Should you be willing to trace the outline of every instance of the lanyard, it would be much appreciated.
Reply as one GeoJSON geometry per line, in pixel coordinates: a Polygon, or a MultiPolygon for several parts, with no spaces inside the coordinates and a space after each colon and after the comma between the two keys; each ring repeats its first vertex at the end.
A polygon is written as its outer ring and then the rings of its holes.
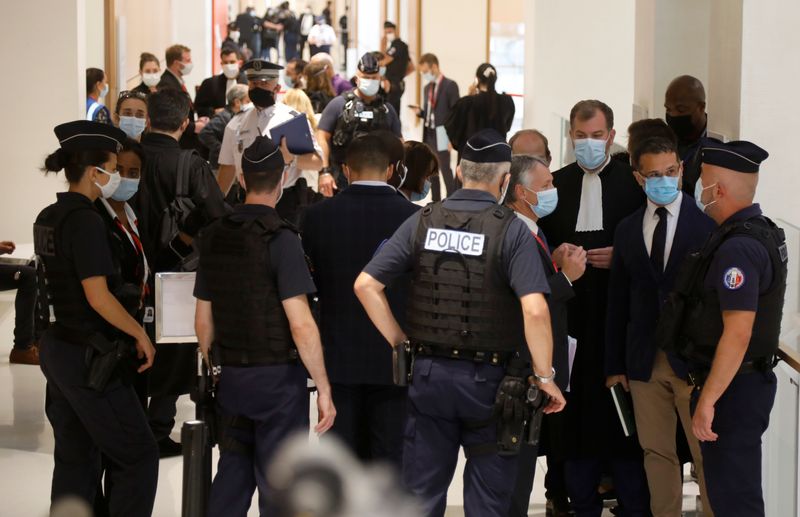
{"type": "Polygon", "coordinates": [[[132,231],[128,231],[119,219],[115,218],[114,220],[120,230],[127,235],[129,239],[132,243],[137,254],[140,259],[136,269],[136,273],[142,280],[142,298],[149,293],[149,287],[145,281],[146,275],[146,270],[143,246],[136,232],[132,231]]]}
{"type": "Polygon", "coordinates": [[[531,232],[534,237],[540,246],[545,252],[550,259],[554,269],[556,273],[559,271],[558,267],[556,263],[553,259],[547,247],[543,241],[535,232],[531,232]]]}
{"type": "Polygon", "coordinates": [[[428,96],[428,122],[427,127],[434,127],[434,112],[437,102],[437,96],[438,90],[444,77],[441,73],[439,78],[434,85],[430,88],[428,96]]]}

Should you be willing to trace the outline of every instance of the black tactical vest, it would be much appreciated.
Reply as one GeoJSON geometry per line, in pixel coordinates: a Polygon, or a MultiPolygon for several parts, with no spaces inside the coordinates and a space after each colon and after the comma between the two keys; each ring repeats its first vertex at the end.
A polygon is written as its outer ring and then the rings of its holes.
{"type": "Polygon", "coordinates": [[[254,219],[243,221],[234,214],[230,214],[214,222],[201,234],[200,267],[207,281],[211,296],[212,310],[215,332],[215,345],[224,349],[254,352],[266,362],[279,362],[287,360],[292,354],[295,348],[288,321],[279,296],[275,275],[271,265],[268,241],[282,228],[292,228],[274,213],[254,219]]]}
{"type": "Polygon", "coordinates": [[[713,232],[701,251],[689,255],[678,276],[674,290],[669,296],[663,308],[655,337],[660,347],[676,352],[694,364],[710,366],[723,330],[722,312],[716,290],[705,286],[705,279],[713,260],[714,255],[724,241],[734,236],[745,236],[755,239],[763,245],[769,254],[773,272],[773,280],[768,289],[759,296],[758,307],[750,341],[744,361],[771,359],[778,349],[781,323],[788,270],[787,263],[788,259],[784,231],[763,215],[745,220],[724,224],[713,232]]]}
{"type": "MultiPolygon", "coordinates": [[[[37,327],[42,331],[55,322],[69,330],[88,333],[99,331],[110,337],[116,334],[112,326],[93,310],[86,299],[82,285],[71,257],[63,242],[63,228],[66,221],[73,215],[84,210],[95,211],[94,206],[88,202],[84,203],[68,200],[61,200],[41,211],[34,224],[34,248],[38,263],[38,273],[37,327]]],[[[114,262],[115,274],[106,278],[109,291],[114,293],[122,284],[117,261],[114,262]]]]}
{"type": "Polygon", "coordinates": [[[443,207],[441,203],[433,203],[422,210],[414,245],[415,261],[407,321],[408,334],[411,339],[432,346],[490,352],[509,352],[517,350],[525,343],[522,313],[519,299],[509,285],[509,280],[501,262],[503,241],[509,225],[515,218],[513,211],[503,206],[494,205],[480,212],[453,211],[443,207]]]}
{"type": "Polygon", "coordinates": [[[344,162],[344,152],[352,140],[358,136],[380,129],[390,129],[389,108],[385,100],[379,97],[371,104],[366,104],[353,90],[344,94],[345,102],[344,110],[337,120],[332,139],[332,152],[336,163],[344,162]]]}

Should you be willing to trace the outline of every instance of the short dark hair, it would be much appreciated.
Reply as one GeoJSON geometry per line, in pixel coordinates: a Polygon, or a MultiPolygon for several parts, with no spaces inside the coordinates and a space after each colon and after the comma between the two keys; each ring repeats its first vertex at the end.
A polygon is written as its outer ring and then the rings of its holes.
{"type": "Polygon", "coordinates": [[[139,142],[135,140],[130,138],[126,138],[123,142],[122,147],[118,154],[126,152],[131,152],[135,154],[139,159],[141,163],[142,168],[141,169],[143,172],[146,159],[145,158],[145,154],[143,148],[139,142]]]}
{"type": "Polygon", "coordinates": [[[237,59],[242,60],[242,55],[240,51],[236,46],[229,44],[222,44],[220,51],[220,57],[221,59],[225,56],[229,54],[236,54],[237,59]]]}
{"type": "Polygon", "coordinates": [[[158,58],[154,54],[147,52],[143,52],[140,54],[139,69],[141,71],[146,63],[150,62],[154,62],[160,67],[160,62],[158,58]]]}
{"type": "Polygon", "coordinates": [[[390,28],[392,29],[396,29],[396,25],[392,22],[388,20],[386,20],[383,25],[384,29],[390,28]]]}
{"type": "Polygon", "coordinates": [[[634,170],[639,171],[641,157],[646,154],[652,154],[673,153],[678,157],[678,151],[677,144],[671,139],[660,136],[656,136],[646,138],[640,142],[632,149],[631,156],[631,160],[634,170]]]}
{"type": "Polygon", "coordinates": [[[255,172],[242,172],[244,179],[247,193],[258,193],[273,192],[279,184],[285,167],[281,167],[278,169],[255,172]]]}
{"type": "Polygon", "coordinates": [[[156,130],[173,132],[178,130],[189,115],[190,105],[189,99],[183,92],[170,88],[164,88],[150,94],[147,101],[147,110],[150,121],[151,128],[156,130]]]}
{"type": "Polygon", "coordinates": [[[584,121],[593,118],[597,111],[601,111],[606,120],[606,126],[609,131],[614,127],[614,119],[613,110],[606,104],[601,101],[592,99],[593,100],[582,100],[575,104],[570,113],[570,126],[573,126],[576,119],[580,121],[584,121]]]}
{"type": "Polygon", "coordinates": [[[632,154],[634,148],[641,142],[649,138],[658,137],[666,138],[674,142],[677,148],[677,137],[672,129],[661,119],[643,119],[632,123],[628,128],[628,151],[632,154]]]}
{"type": "Polygon", "coordinates": [[[191,52],[190,48],[180,44],[176,44],[171,46],[166,50],[165,54],[165,58],[166,66],[168,67],[176,61],[181,61],[184,52],[191,52]]]}
{"type": "Polygon", "coordinates": [[[50,172],[57,172],[63,169],[67,180],[70,184],[75,184],[80,182],[84,175],[87,167],[96,166],[100,166],[109,160],[111,154],[107,151],[94,149],[77,151],[69,151],[59,148],[48,156],[45,161],[44,166],[40,169],[46,174],[50,172]]]}
{"type": "Polygon", "coordinates": [[[86,92],[87,96],[93,93],[96,83],[102,81],[105,76],[104,70],[97,68],[86,68],[86,92]]]}
{"type": "Polygon", "coordinates": [[[345,162],[349,168],[358,173],[370,171],[385,171],[388,167],[390,163],[389,155],[382,139],[374,134],[365,134],[354,139],[347,148],[345,162]]]}
{"type": "Polygon", "coordinates": [[[307,62],[300,58],[296,57],[287,62],[287,68],[289,64],[293,64],[295,69],[295,73],[301,74],[304,72],[305,68],[308,64],[307,62]]]}
{"type": "Polygon", "coordinates": [[[371,134],[379,138],[382,142],[391,164],[395,164],[404,159],[405,153],[403,143],[401,139],[391,131],[387,129],[382,129],[371,132],[371,134]]]}
{"type": "Polygon", "coordinates": [[[430,53],[426,53],[421,56],[419,60],[419,64],[435,65],[439,66],[439,61],[436,55],[430,53]]]}

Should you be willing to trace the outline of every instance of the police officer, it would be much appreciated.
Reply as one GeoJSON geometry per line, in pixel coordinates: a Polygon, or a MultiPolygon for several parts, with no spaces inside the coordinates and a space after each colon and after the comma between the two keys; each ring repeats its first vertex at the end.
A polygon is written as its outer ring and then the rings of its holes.
{"type": "Polygon", "coordinates": [[[247,193],[245,203],[204,230],[200,239],[200,260],[195,287],[196,307],[196,329],[202,353],[216,365],[222,365],[217,388],[217,402],[223,423],[218,468],[210,493],[209,516],[246,516],[256,487],[258,487],[260,515],[274,515],[274,502],[270,500],[265,471],[275,450],[290,433],[308,428],[309,402],[306,384],[306,369],[317,386],[319,422],[314,431],[321,434],[332,426],[335,416],[330,387],[323,360],[320,337],[309,307],[307,296],[315,291],[297,232],[279,217],[275,209],[287,174],[282,152],[268,137],[258,136],[242,155],[243,186],[247,193]]]}
{"type": "Polygon", "coordinates": [[[341,172],[345,150],[354,137],[380,129],[391,130],[398,138],[402,138],[400,121],[396,111],[379,92],[381,80],[380,65],[373,53],[369,52],[362,56],[358,64],[356,75],[357,79],[357,88],[333,99],[324,109],[318,124],[318,140],[322,150],[322,160],[323,168],[320,172],[320,191],[323,195],[331,196],[336,188],[346,186],[347,180],[341,172]]]}
{"type": "Polygon", "coordinates": [[[534,383],[551,397],[545,412],[559,412],[566,403],[554,381],[555,371],[552,367],[552,336],[545,294],[550,291],[533,236],[513,211],[501,205],[508,187],[511,149],[498,132],[490,129],[475,134],[465,146],[458,172],[465,186],[443,202],[431,204],[405,222],[365,268],[355,283],[356,293],[374,324],[392,346],[412,347],[414,355],[403,457],[403,479],[408,488],[421,499],[427,516],[444,515],[447,490],[455,470],[459,447],[464,446],[467,458],[464,501],[466,515],[506,516],[515,479],[520,433],[514,435],[508,443],[502,438],[528,385],[523,373],[510,371],[518,360],[516,351],[526,344],[533,360],[534,383]],[[413,275],[406,329],[401,329],[387,306],[384,290],[396,277],[411,270],[413,275]]]}
{"type": "MultiPolygon", "coordinates": [[[[276,95],[280,91],[279,72],[284,67],[259,59],[252,59],[243,66],[249,85],[249,98],[256,108],[241,112],[226,126],[219,154],[219,165],[218,182],[224,194],[228,194],[237,179],[242,177],[241,163],[243,151],[250,146],[257,136],[268,134],[271,129],[293,118],[300,114],[282,102],[276,102],[276,95]]],[[[314,139],[315,152],[302,155],[291,155],[285,145],[283,151],[288,167],[283,187],[286,191],[277,209],[281,216],[288,219],[293,219],[296,211],[295,197],[292,191],[301,175],[301,170],[319,170],[322,164],[320,157],[321,151],[314,139]]],[[[312,129],[309,123],[309,132],[314,140],[312,129]]]]}
{"type": "Polygon", "coordinates": [[[64,170],[70,191],[57,194],[57,202],[44,209],[37,217],[34,227],[35,250],[41,265],[42,283],[48,290],[39,297],[49,324],[41,339],[40,361],[47,383],[46,412],[55,434],[54,467],[51,500],[55,501],[65,496],[77,496],[92,503],[100,477],[100,452],[114,464],[106,473],[110,487],[107,497],[111,516],[142,516],[151,514],[157,485],[158,455],[156,443],[134,389],[122,380],[126,364],[108,360],[127,352],[146,359],[138,368],[139,373],[152,366],[155,350],[143,328],[121,304],[122,294],[136,292],[136,287],[123,283],[109,245],[109,230],[92,203],[99,197],[109,199],[118,188],[117,155],[126,137],[121,130],[105,124],[88,121],[77,121],[59,125],[54,130],[61,147],[46,158],[44,169],[48,172],[64,170]]]}
{"type": "Polygon", "coordinates": [[[689,361],[691,383],[695,386],[692,401],[692,428],[701,445],[708,496],[715,515],[764,516],[761,476],[761,437],[767,427],[776,392],[776,377],[772,371],[778,345],[787,274],[787,254],[783,231],[763,215],[759,205],[753,203],[760,164],[769,154],[752,143],[741,141],[724,143],[708,137],[701,145],[702,172],[695,188],[695,201],[718,225],[701,251],[687,259],[685,271],[662,314],[657,336],[662,344],[672,342],[689,361]],[[676,318],[676,307],[685,303],[682,317],[676,318]]]}

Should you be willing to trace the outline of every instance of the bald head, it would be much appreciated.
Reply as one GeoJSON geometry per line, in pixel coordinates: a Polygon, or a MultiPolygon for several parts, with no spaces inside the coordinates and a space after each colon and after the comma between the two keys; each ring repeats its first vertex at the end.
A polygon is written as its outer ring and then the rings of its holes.
{"type": "Polygon", "coordinates": [[[665,94],[666,121],[676,134],[680,142],[684,143],[693,142],[701,136],[706,126],[706,98],[704,86],[697,78],[687,75],[676,77],[669,85],[665,94]]]}
{"type": "Polygon", "coordinates": [[[543,157],[548,165],[551,160],[551,155],[548,144],[547,138],[540,132],[534,129],[524,129],[515,133],[508,142],[511,147],[513,155],[529,155],[543,157]]]}
{"type": "Polygon", "coordinates": [[[703,162],[700,180],[702,184],[701,200],[707,205],[713,202],[705,212],[718,223],[721,223],[740,210],[749,206],[753,203],[758,182],[759,173],[743,173],[703,162]]]}

